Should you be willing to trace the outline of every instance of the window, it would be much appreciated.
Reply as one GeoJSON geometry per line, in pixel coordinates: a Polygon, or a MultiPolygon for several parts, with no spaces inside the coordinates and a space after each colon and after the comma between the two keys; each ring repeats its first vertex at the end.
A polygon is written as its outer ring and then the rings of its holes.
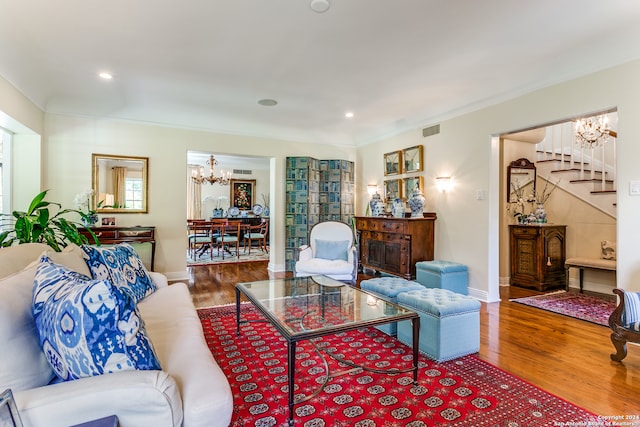
{"type": "Polygon", "coordinates": [[[125,178],[125,206],[128,208],[139,209],[143,209],[143,193],[142,188],[143,184],[141,178],[125,178]]]}

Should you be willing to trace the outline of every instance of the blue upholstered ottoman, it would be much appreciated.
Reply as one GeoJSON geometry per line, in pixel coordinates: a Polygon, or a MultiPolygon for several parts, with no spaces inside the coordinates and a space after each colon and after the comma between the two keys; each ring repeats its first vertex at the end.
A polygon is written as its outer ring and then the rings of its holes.
{"type": "Polygon", "coordinates": [[[416,281],[420,283],[427,288],[438,288],[445,289],[462,294],[468,295],[468,269],[466,265],[461,264],[449,261],[437,260],[431,261],[422,261],[416,263],[416,281]]]}
{"type": "MultiPolygon", "coordinates": [[[[429,357],[439,362],[450,360],[479,351],[480,341],[480,327],[479,312],[481,304],[478,300],[468,296],[442,289],[431,288],[406,292],[398,294],[398,304],[413,310],[419,314],[421,321],[420,328],[419,349],[429,357]]],[[[398,322],[397,331],[397,338],[405,344],[412,345],[412,331],[411,322],[407,321],[398,322]]]]}
{"type": "MultiPolygon", "coordinates": [[[[425,287],[414,281],[410,281],[397,277],[382,277],[362,281],[360,282],[360,288],[380,298],[390,302],[397,303],[397,298],[400,293],[413,290],[421,290],[425,287]]],[[[390,335],[396,335],[397,331],[397,322],[376,326],[376,328],[390,335]]]]}

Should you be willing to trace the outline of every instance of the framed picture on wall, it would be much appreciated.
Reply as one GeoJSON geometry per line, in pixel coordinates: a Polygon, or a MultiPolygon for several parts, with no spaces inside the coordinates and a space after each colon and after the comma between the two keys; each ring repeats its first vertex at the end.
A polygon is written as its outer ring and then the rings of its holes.
{"type": "Polygon", "coordinates": [[[23,427],[11,390],[9,388],[0,394],[0,427],[23,427]]]}
{"type": "Polygon", "coordinates": [[[418,172],[423,170],[423,148],[422,144],[417,146],[411,147],[404,149],[402,153],[402,157],[404,164],[404,172],[407,173],[418,172]]]}
{"type": "Polygon", "coordinates": [[[393,175],[402,173],[402,151],[396,151],[384,154],[384,175],[393,175]]]}
{"type": "Polygon", "coordinates": [[[249,180],[244,180],[230,179],[230,198],[232,207],[236,207],[241,210],[251,210],[254,204],[256,180],[255,179],[249,180]]]}
{"type": "Polygon", "coordinates": [[[395,179],[389,180],[384,181],[384,196],[386,200],[392,201],[396,198],[402,198],[402,186],[401,179],[395,179]]]}
{"type": "Polygon", "coordinates": [[[411,177],[403,179],[404,187],[404,194],[406,199],[410,199],[417,185],[424,193],[423,180],[423,176],[418,176],[416,177],[411,177]]]}

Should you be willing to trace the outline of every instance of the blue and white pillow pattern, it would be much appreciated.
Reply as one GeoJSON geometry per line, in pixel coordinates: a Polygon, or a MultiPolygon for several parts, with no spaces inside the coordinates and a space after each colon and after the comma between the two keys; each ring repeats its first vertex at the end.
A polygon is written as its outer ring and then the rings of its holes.
{"type": "Polygon", "coordinates": [[[130,294],[113,285],[107,280],[95,280],[51,262],[44,254],[34,276],[33,312],[41,346],[56,375],[63,380],[69,380],[126,370],[161,370],[160,364],[145,330],[143,321],[130,294]]]}
{"type": "Polygon", "coordinates": [[[133,248],[125,242],[108,248],[83,245],[82,248],[85,253],[85,260],[91,271],[92,277],[96,279],[110,280],[117,287],[131,293],[136,303],[157,290],[143,263],[133,248]]]}
{"type": "Polygon", "coordinates": [[[624,309],[624,320],[627,325],[632,325],[638,323],[640,320],[640,293],[636,292],[626,291],[624,293],[625,306],[624,309]]]}

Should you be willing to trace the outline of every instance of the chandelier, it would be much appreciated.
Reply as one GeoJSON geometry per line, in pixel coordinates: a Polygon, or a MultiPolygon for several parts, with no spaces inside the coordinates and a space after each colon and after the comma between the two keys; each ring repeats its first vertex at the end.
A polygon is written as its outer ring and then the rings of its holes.
{"type": "Polygon", "coordinates": [[[200,166],[198,170],[193,170],[192,175],[193,181],[199,184],[202,184],[207,182],[211,184],[229,185],[230,182],[231,172],[228,171],[226,174],[221,170],[220,176],[216,177],[214,174],[214,166],[219,164],[212,154],[207,162],[209,166],[209,176],[204,176],[203,173],[204,167],[200,166]]]}
{"type": "Polygon", "coordinates": [[[603,145],[609,140],[611,132],[608,122],[608,118],[605,114],[604,116],[592,117],[585,119],[580,119],[576,121],[576,142],[580,144],[582,148],[594,148],[603,145]]]}

